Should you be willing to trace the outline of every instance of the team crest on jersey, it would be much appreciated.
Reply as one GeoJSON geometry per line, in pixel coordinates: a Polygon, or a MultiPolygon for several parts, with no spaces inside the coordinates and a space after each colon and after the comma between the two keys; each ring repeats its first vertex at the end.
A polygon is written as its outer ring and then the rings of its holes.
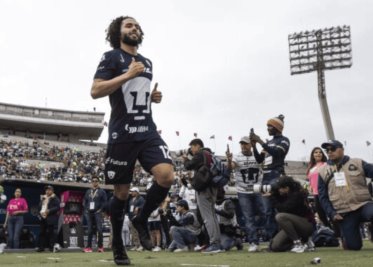
{"type": "Polygon", "coordinates": [[[109,171],[108,170],[107,175],[109,179],[113,179],[114,178],[116,173],[113,171],[109,171]]]}
{"type": "Polygon", "coordinates": [[[120,61],[121,63],[125,63],[125,60],[121,54],[120,55],[120,61]]]}
{"type": "Polygon", "coordinates": [[[112,135],[112,139],[114,139],[114,140],[118,138],[118,133],[117,132],[113,132],[112,135]]]}

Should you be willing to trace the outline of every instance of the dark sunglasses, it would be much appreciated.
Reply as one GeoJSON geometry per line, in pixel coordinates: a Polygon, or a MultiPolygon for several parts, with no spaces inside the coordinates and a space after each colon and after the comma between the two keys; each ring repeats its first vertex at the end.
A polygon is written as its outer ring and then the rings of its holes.
{"type": "Polygon", "coordinates": [[[335,147],[329,147],[324,150],[328,153],[329,152],[335,152],[337,148],[335,147]]]}

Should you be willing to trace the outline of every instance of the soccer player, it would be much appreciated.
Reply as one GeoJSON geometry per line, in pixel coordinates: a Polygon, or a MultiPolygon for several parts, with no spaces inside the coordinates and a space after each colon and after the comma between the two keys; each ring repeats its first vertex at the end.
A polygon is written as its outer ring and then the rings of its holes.
{"type": "Polygon", "coordinates": [[[109,96],[111,108],[111,116],[109,124],[109,135],[105,165],[105,183],[114,185],[114,195],[110,203],[110,208],[113,237],[112,243],[114,260],[117,265],[129,265],[130,261],[123,245],[121,233],[126,202],[136,160],[140,162],[143,168],[154,176],[155,181],[147,193],[144,206],[140,213],[131,221],[139,234],[140,241],[143,247],[148,250],[152,250],[152,245],[147,227],[147,221],[150,214],[166,197],[174,179],[172,160],[167,146],[158,133],[152,117],[151,103],[160,103],[162,99],[162,93],[157,90],[157,83],[151,91],[152,71],[152,62],[138,53],[138,49],[143,39],[144,34],[139,24],[134,18],[121,16],[113,20],[107,30],[106,39],[113,49],[103,55],[96,72],[91,90],[91,95],[94,99],[109,96]]]}

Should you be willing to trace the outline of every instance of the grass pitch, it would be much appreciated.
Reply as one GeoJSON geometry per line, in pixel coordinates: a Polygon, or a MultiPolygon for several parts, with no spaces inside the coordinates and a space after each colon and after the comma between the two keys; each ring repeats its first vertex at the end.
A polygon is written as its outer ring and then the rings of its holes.
{"type": "MultiPolygon", "coordinates": [[[[165,252],[128,252],[131,260],[132,266],[145,266],[168,267],[174,266],[187,267],[239,267],[244,266],[263,267],[267,266],[271,267],[282,266],[291,267],[314,266],[311,262],[313,258],[317,257],[321,258],[320,267],[350,266],[357,267],[373,266],[373,245],[369,242],[364,242],[364,248],[360,251],[345,251],[339,248],[319,248],[314,252],[307,252],[298,254],[289,252],[281,253],[272,253],[266,252],[248,253],[246,248],[242,251],[238,251],[234,250],[227,252],[216,254],[205,254],[194,252],[177,253],[165,252]]],[[[74,267],[117,266],[112,262],[112,252],[98,253],[83,253],[79,252],[57,253],[33,253],[6,253],[0,255],[0,267],[7,267],[74,267]]]]}

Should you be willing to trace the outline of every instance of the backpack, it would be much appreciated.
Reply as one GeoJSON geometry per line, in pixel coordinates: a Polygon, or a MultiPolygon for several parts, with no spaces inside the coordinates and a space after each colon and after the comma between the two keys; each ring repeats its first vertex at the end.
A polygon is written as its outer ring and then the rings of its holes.
{"type": "Polygon", "coordinates": [[[213,155],[204,149],[203,154],[204,162],[202,166],[196,171],[191,182],[192,187],[198,192],[202,191],[210,186],[220,187],[224,187],[229,182],[230,176],[230,170],[223,164],[219,158],[213,155]]]}
{"type": "Polygon", "coordinates": [[[316,247],[324,247],[322,246],[329,247],[337,247],[339,246],[339,242],[337,237],[335,235],[334,231],[328,227],[322,226],[321,226],[313,233],[312,240],[316,247]]]}

